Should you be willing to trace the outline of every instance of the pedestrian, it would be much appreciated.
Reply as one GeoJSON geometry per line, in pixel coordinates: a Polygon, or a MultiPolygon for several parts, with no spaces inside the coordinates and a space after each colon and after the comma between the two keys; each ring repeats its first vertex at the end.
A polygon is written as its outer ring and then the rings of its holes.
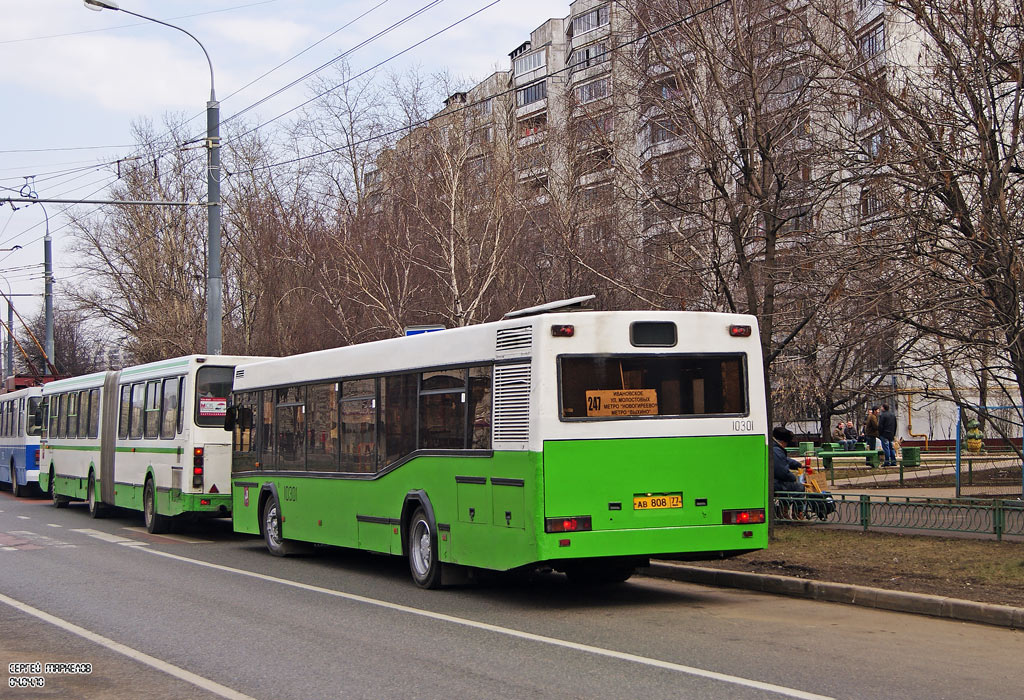
{"type": "Polygon", "coordinates": [[[845,423],[842,421],[840,421],[835,428],[832,433],[832,437],[835,442],[840,443],[841,447],[845,447],[843,444],[845,440],[845,423]]]}
{"type": "Polygon", "coordinates": [[[852,451],[854,448],[858,438],[858,434],[854,425],[853,421],[848,421],[844,430],[845,444],[846,451],[852,451]]]}
{"type": "Polygon", "coordinates": [[[895,466],[897,465],[893,443],[896,433],[896,418],[890,407],[887,403],[882,403],[882,411],[878,419],[878,429],[885,460],[883,466],[895,466]]]}
{"type": "Polygon", "coordinates": [[[864,429],[864,433],[868,449],[872,450],[876,450],[876,441],[879,435],[878,406],[872,406],[868,412],[864,429]]]}
{"type": "MultiPolygon", "coordinates": [[[[794,471],[798,471],[804,466],[799,462],[789,457],[785,448],[793,442],[794,436],[793,432],[783,426],[778,426],[773,429],[772,434],[774,443],[772,451],[774,494],[789,492],[804,492],[804,485],[799,482],[797,475],[794,471]]],[[[789,518],[789,506],[792,499],[778,498],[783,518],[789,518]]],[[[792,518],[797,519],[803,519],[803,507],[793,500],[793,509],[792,518]]]]}

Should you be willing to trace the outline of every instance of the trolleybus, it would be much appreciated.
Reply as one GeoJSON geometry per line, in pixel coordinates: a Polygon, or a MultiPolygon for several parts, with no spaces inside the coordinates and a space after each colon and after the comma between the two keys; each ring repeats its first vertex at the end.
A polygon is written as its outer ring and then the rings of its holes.
{"type": "Polygon", "coordinates": [[[20,496],[30,490],[38,487],[39,475],[39,458],[41,426],[39,421],[42,387],[29,387],[0,395],[0,482],[9,483],[15,496],[20,496]]]}
{"type": "Polygon", "coordinates": [[[228,427],[233,430],[232,510],[235,531],[262,535],[271,554],[286,555],[301,541],[407,556],[415,584],[429,589],[443,584],[442,573],[458,565],[502,571],[540,565],[563,571],[576,580],[624,580],[651,557],[693,559],[727,556],[766,547],[767,430],[761,356],[756,320],[751,316],[688,312],[568,312],[555,303],[507,315],[502,321],[257,362],[236,369],[228,427]]]}
{"type": "Polygon", "coordinates": [[[247,357],[194,355],[56,381],[46,385],[43,391],[50,410],[42,446],[42,487],[51,490],[55,507],[62,507],[72,500],[87,500],[90,515],[100,517],[107,505],[143,511],[147,529],[154,533],[168,529],[176,515],[229,515],[230,511],[230,435],[223,428],[235,364],[252,360],[247,357]]]}

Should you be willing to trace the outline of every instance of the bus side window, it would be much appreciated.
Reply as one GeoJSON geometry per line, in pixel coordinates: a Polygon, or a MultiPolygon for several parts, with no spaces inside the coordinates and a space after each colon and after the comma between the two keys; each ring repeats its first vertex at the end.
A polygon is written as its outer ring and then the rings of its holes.
{"type": "Polygon", "coordinates": [[[90,399],[90,391],[82,391],[79,395],[79,414],[77,434],[78,438],[86,438],[88,434],[91,404],[90,399]]]}
{"type": "Polygon", "coordinates": [[[259,392],[235,393],[233,410],[235,415],[232,433],[232,472],[249,471],[257,467],[258,452],[257,448],[256,417],[258,405],[259,392]]]}
{"type": "Polygon", "coordinates": [[[18,415],[18,421],[19,425],[18,432],[19,436],[25,436],[25,413],[26,401],[24,397],[19,400],[18,415]]]}
{"type": "Polygon", "coordinates": [[[306,438],[307,452],[307,468],[312,471],[338,471],[337,433],[338,419],[338,400],[337,383],[329,383],[312,385],[307,388],[306,411],[305,423],[307,434],[306,438]]]}
{"type": "Polygon", "coordinates": [[[277,463],[279,469],[305,470],[305,402],[306,386],[276,389],[276,413],[277,463]]]}
{"type": "Polygon", "coordinates": [[[469,449],[491,449],[492,395],[492,370],[490,366],[469,368],[469,404],[467,412],[469,423],[469,429],[468,433],[470,442],[469,449]]]}
{"type": "Polygon", "coordinates": [[[378,433],[384,438],[378,470],[405,457],[416,449],[418,374],[403,374],[386,377],[383,381],[382,405],[378,415],[383,423],[378,433]]]}
{"type": "Polygon", "coordinates": [[[146,394],[144,414],[144,437],[148,439],[153,439],[158,438],[160,433],[161,401],[160,383],[157,379],[146,383],[146,394]]]}
{"type": "Polygon", "coordinates": [[[164,439],[174,439],[176,432],[180,407],[179,395],[180,378],[169,378],[163,380],[162,391],[163,395],[162,406],[162,414],[160,430],[160,437],[164,439]]]}
{"type": "Polygon", "coordinates": [[[120,409],[118,429],[118,437],[125,440],[128,436],[130,417],[130,385],[122,385],[120,388],[120,409]]]}
{"type": "Polygon", "coordinates": [[[262,407],[261,414],[262,420],[258,442],[259,450],[259,464],[262,469],[268,469],[276,466],[275,451],[276,444],[274,430],[274,390],[263,390],[261,394],[261,403],[262,407]]]}
{"type": "Polygon", "coordinates": [[[141,383],[132,384],[131,391],[131,402],[129,432],[129,438],[136,439],[143,437],[143,420],[145,405],[145,384],[141,383]]]}
{"type": "Polygon", "coordinates": [[[56,438],[58,435],[58,420],[60,411],[61,399],[61,395],[55,395],[50,397],[50,403],[48,435],[51,438],[56,438]]]}
{"type": "Polygon", "coordinates": [[[340,425],[340,441],[341,471],[363,473],[374,472],[377,467],[377,380],[371,378],[341,382],[340,425]]]}
{"type": "Polygon", "coordinates": [[[93,438],[98,438],[100,415],[100,395],[101,391],[99,388],[90,390],[90,403],[89,418],[88,437],[93,438]]]}
{"type": "Polygon", "coordinates": [[[183,431],[183,419],[184,411],[181,410],[182,397],[184,397],[184,393],[185,377],[183,376],[178,379],[178,403],[179,407],[177,415],[176,432],[180,435],[183,431]]]}

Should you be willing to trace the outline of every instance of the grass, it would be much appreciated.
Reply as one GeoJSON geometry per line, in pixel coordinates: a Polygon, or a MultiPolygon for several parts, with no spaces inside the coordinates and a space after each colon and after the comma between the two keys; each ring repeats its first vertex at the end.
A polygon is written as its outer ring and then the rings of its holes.
{"type": "Polygon", "coordinates": [[[766,550],[707,565],[719,568],[796,576],[806,578],[909,591],[1024,607],[1024,547],[1023,543],[857,531],[816,526],[782,525],[775,528],[775,535],[766,550]]]}

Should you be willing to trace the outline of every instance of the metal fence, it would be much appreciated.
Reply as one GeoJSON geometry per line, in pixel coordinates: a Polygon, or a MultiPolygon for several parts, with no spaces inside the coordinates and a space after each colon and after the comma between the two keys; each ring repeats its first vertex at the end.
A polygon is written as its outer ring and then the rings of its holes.
{"type": "Polygon", "coordinates": [[[776,493],[775,520],[827,523],[860,527],[865,530],[872,528],[968,533],[994,536],[995,540],[1002,540],[1004,536],[1024,536],[1024,501],[962,498],[951,499],[843,494],[776,493]]]}

